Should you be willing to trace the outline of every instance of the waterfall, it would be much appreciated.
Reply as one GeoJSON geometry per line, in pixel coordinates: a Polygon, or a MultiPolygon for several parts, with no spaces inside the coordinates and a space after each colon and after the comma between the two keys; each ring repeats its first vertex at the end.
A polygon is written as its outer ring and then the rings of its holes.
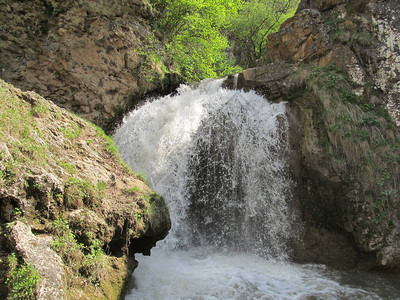
{"type": "Polygon", "coordinates": [[[271,103],[253,92],[248,93],[220,89],[221,80],[202,82],[196,89],[185,86],[180,88],[177,95],[161,98],[131,113],[114,137],[124,159],[129,164],[138,172],[146,174],[153,188],[164,196],[170,208],[173,227],[169,241],[173,247],[211,246],[230,250],[252,252],[269,258],[284,259],[288,257],[287,243],[292,234],[293,218],[289,209],[290,193],[290,182],[285,173],[285,160],[287,149],[287,123],[284,103],[271,103]]]}
{"type": "Polygon", "coordinates": [[[150,258],[139,258],[139,269],[134,272],[136,287],[126,299],[299,299],[325,297],[331,298],[356,297],[378,299],[371,293],[341,285],[320,272],[324,267],[289,265],[290,251],[289,242],[298,232],[299,223],[293,208],[290,190],[292,184],[287,174],[285,162],[288,152],[288,126],[285,103],[271,103],[254,92],[233,91],[220,88],[223,80],[206,80],[194,87],[182,85],[176,95],[163,97],[149,102],[128,115],[114,137],[123,158],[135,172],[144,174],[150,182],[151,187],[164,197],[170,209],[172,228],[166,239],[158,243],[150,258]]]}

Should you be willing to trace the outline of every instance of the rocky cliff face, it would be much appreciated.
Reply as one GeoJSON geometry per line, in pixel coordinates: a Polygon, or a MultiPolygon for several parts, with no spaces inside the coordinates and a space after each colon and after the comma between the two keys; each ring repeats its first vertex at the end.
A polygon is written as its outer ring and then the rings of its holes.
{"type": "Polygon", "coordinates": [[[268,37],[267,52],[267,58],[272,62],[278,62],[307,63],[319,66],[336,65],[347,73],[353,85],[357,96],[366,95],[371,88],[383,93],[384,97],[380,99],[386,106],[393,119],[400,125],[400,24],[398,16],[400,5],[397,1],[327,1],[302,1],[296,16],[283,24],[279,32],[268,37]]]}
{"type": "MultiPolygon", "coordinates": [[[[150,190],[141,177],[132,173],[122,162],[117,151],[110,138],[106,137],[102,130],[56,106],[33,92],[23,92],[0,80],[0,189],[0,294],[5,295],[11,290],[13,300],[19,297],[16,277],[12,275],[17,270],[22,270],[31,264],[41,277],[35,291],[37,299],[117,299],[121,296],[135,266],[134,253],[148,254],[157,241],[165,237],[170,227],[169,211],[162,198],[150,190]],[[13,267],[9,254],[13,252],[18,259],[17,267],[13,267]],[[5,286],[5,277],[9,278],[7,284],[10,289],[5,286]]],[[[23,288],[32,283],[28,273],[20,271],[23,288]]]]}
{"type": "Polygon", "coordinates": [[[76,113],[108,130],[145,94],[169,89],[178,79],[169,73],[166,66],[159,62],[150,60],[143,53],[143,49],[163,52],[162,45],[155,39],[151,39],[150,29],[148,23],[152,16],[152,9],[146,1],[139,0],[131,1],[58,1],[46,0],[24,1],[13,1],[1,0],[0,5],[0,77],[24,90],[33,90],[60,106],[76,113]]]}
{"type": "Polygon", "coordinates": [[[291,113],[290,137],[293,151],[289,163],[296,185],[295,190],[303,216],[305,227],[303,243],[294,245],[296,259],[329,264],[339,267],[355,267],[400,270],[399,186],[400,154],[399,114],[400,102],[400,67],[399,18],[400,4],[396,1],[376,1],[313,0],[302,1],[295,16],[284,23],[278,32],[268,37],[266,65],[243,71],[238,80],[238,88],[253,88],[275,101],[288,101],[291,113]]]}

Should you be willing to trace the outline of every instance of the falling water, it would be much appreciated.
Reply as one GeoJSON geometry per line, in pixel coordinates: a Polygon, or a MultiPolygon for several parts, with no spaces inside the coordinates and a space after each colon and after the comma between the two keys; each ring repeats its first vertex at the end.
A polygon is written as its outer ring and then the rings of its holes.
{"type": "Polygon", "coordinates": [[[291,183],[285,168],[285,158],[287,154],[287,129],[286,108],[284,103],[271,103],[252,92],[248,93],[221,89],[221,80],[203,81],[198,87],[181,86],[176,95],[163,97],[148,103],[130,114],[114,137],[124,159],[136,172],[145,174],[154,190],[158,191],[166,200],[170,209],[173,227],[165,241],[158,243],[150,258],[140,257],[138,270],[134,273],[136,286],[127,299],[305,299],[312,297],[336,298],[353,297],[380,299],[375,293],[341,284],[323,273],[324,267],[289,265],[290,251],[288,245],[298,232],[299,225],[290,194],[291,183]]]}

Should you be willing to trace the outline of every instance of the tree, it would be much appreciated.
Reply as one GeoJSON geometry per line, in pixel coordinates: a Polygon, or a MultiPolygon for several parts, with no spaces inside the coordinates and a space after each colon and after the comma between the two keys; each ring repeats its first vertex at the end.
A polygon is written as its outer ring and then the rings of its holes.
{"type": "Polygon", "coordinates": [[[265,55],[265,44],[267,35],[278,30],[281,24],[288,18],[292,16],[295,12],[300,0],[250,0],[244,1],[238,15],[231,18],[231,26],[227,29],[227,34],[232,44],[232,51],[238,65],[244,68],[255,66],[256,60],[265,55]]]}
{"type": "Polygon", "coordinates": [[[227,50],[229,46],[229,42],[227,38],[223,33],[229,27],[229,23],[237,13],[242,0],[151,0],[153,6],[158,12],[160,17],[156,18],[154,27],[162,33],[165,43],[170,54],[177,63],[179,70],[186,79],[190,81],[197,81],[209,77],[220,77],[237,71],[232,60],[228,57],[227,50]]]}
{"type": "Polygon", "coordinates": [[[198,81],[205,78],[218,77],[235,73],[241,69],[237,66],[245,68],[254,66],[255,62],[265,54],[265,43],[267,34],[277,30],[282,22],[294,14],[300,0],[149,0],[159,15],[154,20],[153,27],[160,32],[171,57],[176,63],[178,70],[188,81],[198,81]]]}

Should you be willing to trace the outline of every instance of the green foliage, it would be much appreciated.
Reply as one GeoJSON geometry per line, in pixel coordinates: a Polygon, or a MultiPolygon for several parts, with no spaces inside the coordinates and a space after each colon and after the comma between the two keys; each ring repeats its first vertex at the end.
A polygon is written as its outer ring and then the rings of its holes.
{"type": "Polygon", "coordinates": [[[63,168],[64,170],[70,174],[76,174],[77,172],[76,166],[73,164],[67,162],[59,161],[61,160],[56,160],[57,164],[63,168]]]}
{"type": "Polygon", "coordinates": [[[86,253],[83,265],[80,269],[80,272],[91,280],[91,282],[97,286],[101,283],[101,280],[105,278],[106,273],[105,269],[106,265],[106,260],[105,255],[103,251],[101,241],[95,238],[93,232],[87,232],[86,235],[88,239],[88,245],[85,249],[86,253]]]}
{"type": "Polygon", "coordinates": [[[52,248],[61,256],[65,264],[78,276],[84,276],[90,279],[92,283],[97,285],[105,275],[105,255],[102,249],[102,244],[100,240],[96,239],[92,232],[87,232],[85,233],[87,240],[86,245],[82,243],[78,243],[77,238],[70,228],[68,222],[61,217],[50,223],[49,227],[53,234],[53,239],[51,243],[52,248]]]}
{"type": "Polygon", "coordinates": [[[83,180],[77,177],[70,177],[67,181],[65,187],[65,198],[67,207],[72,208],[80,208],[84,205],[91,207],[95,207],[100,204],[100,200],[104,197],[106,188],[106,184],[101,181],[95,184],[88,180],[83,180]]]}
{"type": "Polygon", "coordinates": [[[178,70],[188,81],[198,81],[205,78],[218,77],[235,72],[239,69],[234,67],[226,52],[229,46],[227,38],[222,32],[229,24],[229,15],[236,15],[241,2],[241,0],[152,0],[151,3],[160,14],[153,26],[158,30],[163,33],[167,49],[174,61],[176,61],[178,66],[178,70]]]}
{"type": "Polygon", "coordinates": [[[135,174],[138,179],[139,179],[147,185],[149,186],[150,184],[146,177],[143,173],[138,173],[140,174],[135,174]]]}
{"type": "Polygon", "coordinates": [[[97,136],[101,137],[105,142],[105,148],[108,153],[114,156],[119,159],[121,159],[120,156],[120,154],[114,142],[111,137],[106,134],[103,130],[103,129],[93,124],[90,124],[96,129],[97,135],[97,136]]]}
{"type": "Polygon", "coordinates": [[[131,193],[140,192],[140,188],[138,186],[135,186],[128,188],[125,190],[129,193],[131,193]]]}
{"type": "Polygon", "coordinates": [[[232,43],[232,48],[237,64],[244,68],[253,67],[257,60],[265,56],[265,45],[267,35],[278,30],[280,26],[283,22],[294,14],[300,1],[298,0],[252,0],[242,2],[242,6],[237,15],[232,15],[230,20],[231,24],[227,29],[229,39],[232,43]]]}
{"type": "Polygon", "coordinates": [[[69,127],[65,127],[61,128],[61,131],[64,133],[65,137],[72,140],[77,138],[81,135],[82,131],[82,129],[80,125],[76,123],[71,123],[69,127]]]}
{"type": "Polygon", "coordinates": [[[328,14],[325,18],[325,23],[330,27],[329,35],[332,40],[343,43],[352,45],[353,46],[358,45],[362,47],[367,47],[372,45],[373,41],[373,37],[367,28],[364,28],[358,19],[353,19],[354,24],[349,25],[345,23],[345,18],[339,18],[339,12],[335,11],[328,14]]]}
{"type": "MultiPolygon", "coordinates": [[[[298,5],[299,0],[192,0],[151,0],[150,2],[159,14],[153,25],[156,30],[162,33],[166,47],[171,57],[177,64],[178,71],[189,81],[198,81],[205,78],[214,78],[239,72],[241,67],[246,68],[254,65],[257,59],[265,55],[265,43],[267,34],[276,31],[284,20],[293,15],[298,5]]],[[[150,61],[155,61],[154,50],[150,48],[147,52],[150,61]]]]}
{"type": "Polygon", "coordinates": [[[51,241],[51,245],[53,249],[60,254],[63,258],[68,257],[70,251],[76,250],[80,251],[83,246],[77,243],[75,236],[71,230],[67,221],[61,217],[50,223],[49,226],[53,234],[53,240],[51,241]]]}
{"type": "Polygon", "coordinates": [[[134,214],[137,220],[137,221],[141,221],[142,219],[142,214],[139,212],[135,212],[134,214]]]}
{"type": "Polygon", "coordinates": [[[10,291],[7,299],[25,299],[23,300],[35,299],[35,293],[36,287],[40,279],[40,275],[35,269],[32,265],[20,264],[18,263],[18,259],[14,253],[8,256],[9,265],[9,269],[6,281],[6,283],[10,291]]]}
{"type": "MultiPolygon", "coordinates": [[[[3,161],[4,167],[4,168],[0,173],[0,184],[2,181],[5,185],[7,183],[11,183],[15,182],[17,173],[18,163],[14,162],[10,159],[6,159],[3,161]]],[[[1,183],[0,185],[1,187],[1,183]]]]}
{"type": "Polygon", "coordinates": [[[103,254],[102,246],[100,240],[99,240],[95,238],[93,233],[91,232],[87,232],[86,235],[89,241],[88,252],[86,256],[86,260],[85,264],[89,265],[92,264],[98,263],[102,254],[103,254]]]}
{"type": "Polygon", "coordinates": [[[31,111],[33,116],[42,116],[48,114],[50,111],[48,104],[43,101],[37,101],[33,107],[32,107],[31,111]]]}
{"type": "MultiPolygon", "coordinates": [[[[21,101],[6,88],[7,84],[0,80],[1,87],[0,88],[0,140],[6,143],[9,150],[14,159],[9,161],[10,164],[18,164],[21,160],[29,161],[34,160],[40,164],[46,164],[46,159],[45,155],[47,152],[46,146],[40,142],[41,133],[37,126],[32,114],[32,109],[31,105],[25,102],[21,101]]],[[[10,174],[3,174],[3,177],[9,177],[10,174]]]]}
{"type": "Polygon", "coordinates": [[[140,55],[143,59],[142,65],[137,69],[131,71],[134,73],[140,72],[137,74],[148,82],[152,82],[156,79],[162,79],[167,71],[164,61],[168,59],[163,48],[162,48],[160,43],[155,36],[153,32],[146,37],[146,38],[142,47],[137,49],[132,50],[134,53],[140,55]]]}

